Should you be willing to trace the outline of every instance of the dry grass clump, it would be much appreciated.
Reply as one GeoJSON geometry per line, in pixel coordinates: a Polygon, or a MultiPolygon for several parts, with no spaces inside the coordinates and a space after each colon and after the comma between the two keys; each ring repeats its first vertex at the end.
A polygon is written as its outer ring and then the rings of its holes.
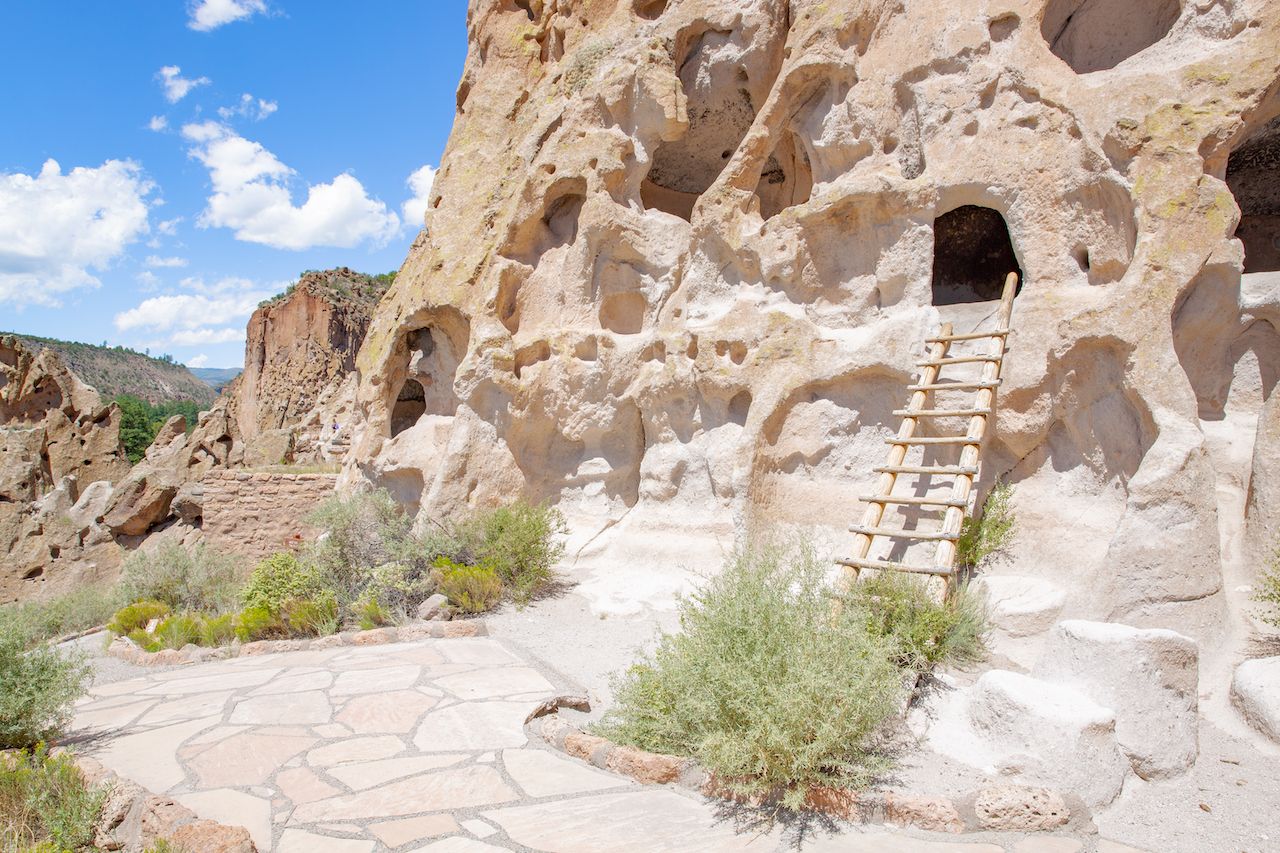
{"type": "Polygon", "coordinates": [[[70,756],[66,752],[52,757],[43,745],[30,752],[22,751],[3,756],[0,762],[0,850],[28,853],[59,853],[63,851],[92,849],[93,829],[107,793],[106,789],[89,787],[70,756]]]}

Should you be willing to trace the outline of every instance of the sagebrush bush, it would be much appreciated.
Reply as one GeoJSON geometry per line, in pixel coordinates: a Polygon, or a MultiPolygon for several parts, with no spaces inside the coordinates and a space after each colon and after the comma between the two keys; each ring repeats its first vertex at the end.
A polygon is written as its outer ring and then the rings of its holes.
{"type": "Polygon", "coordinates": [[[107,794],[106,788],[90,788],[68,753],[50,756],[42,744],[32,752],[22,751],[10,754],[0,761],[0,849],[6,851],[47,851],[51,853],[91,849],[95,824],[107,794]]]}
{"type": "Polygon", "coordinates": [[[868,631],[895,644],[895,662],[902,668],[923,672],[939,664],[972,662],[983,657],[988,626],[984,603],[964,585],[945,603],[936,599],[922,579],[894,572],[868,572],[846,592],[845,603],[863,610],[868,631]]]}
{"type": "Polygon", "coordinates": [[[396,623],[408,619],[418,604],[436,591],[436,582],[433,573],[421,568],[415,569],[400,563],[388,563],[374,568],[367,574],[361,598],[374,600],[396,623]]]}
{"type": "Polygon", "coordinates": [[[859,787],[888,764],[877,752],[879,734],[904,698],[901,671],[895,664],[896,642],[867,630],[867,618],[859,606],[837,607],[826,577],[829,566],[802,543],[789,549],[771,547],[736,554],[721,573],[679,606],[681,632],[662,636],[654,653],[633,666],[615,683],[616,705],[596,728],[598,732],[616,741],[653,751],[694,757],[733,790],[746,795],[778,795],[787,807],[800,808],[809,786],[859,787]]]}
{"type": "Polygon", "coordinates": [[[202,636],[202,628],[205,622],[199,615],[185,614],[176,614],[167,618],[157,626],[154,632],[155,641],[161,648],[178,650],[189,644],[199,644],[202,636]]]}
{"type": "Polygon", "coordinates": [[[260,640],[288,638],[289,632],[288,626],[279,614],[264,606],[252,606],[241,611],[236,618],[235,635],[242,643],[260,640]]]}
{"type": "Polygon", "coordinates": [[[230,644],[236,637],[236,615],[228,613],[203,619],[200,626],[200,633],[199,646],[214,647],[230,644]]]}
{"type": "Polygon", "coordinates": [[[176,543],[166,543],[151,551],[137,551],[125,561],[122,571],[121,587],[127,599],[133,601],[148,599],[163,601],[176,611],[221,612],[232,610],[238,605],[241,580],[238,561],[202,544],[189,550],[176,543]]]}
{"type": "Polygon", "coordinates": [[[995,485],[984,502],[981,513],[975,517],[966,518],[963,524],[960,537],[956,544],[956,562],[958,566],[975,569],[982,565],[988,558],[1005,549],[1012,540],[1016,531],[1016,524],[1011,505],[1012,489],[1008,484],[1001,482],[995,485]]]}
{"type": "Polygon", "coordinates": [[[161,601],[144,600],[135,602],[120,609],[107,624],[107,629],[115,635],[128,636],[141,629],[145,630],[146,626],[154,619],[162,619],[170,615],[171,611],[170,605],[161,601]]]}
{"type": "Polygon", "coordinates": [[[45,644],[28,648],[28,639],[21,630],[0,629],[0,749],[31,747],[40,742],[56,737],[70,720],[72,703],[82,694],[92,671],[81,654],[61,651],[45,644]]]}
{"type": "Polygon", "coordinates": [[[554,578],[554,566],[564,554],[563,537],[568,530],[562,514],[557,509],[520,500],[508,506],[480,513],[458,527],[463,541],[474,553],[472,564],[489,566],[495,570],[507,589],[518,603],[525,603],[547,587],[554,578]]]}
{"type": "Polygon", "coordinates": [[[393,615],[380,604],[375,598],[366,595],[357,600],[353,610],[358,626],[362,630],[368,630],[389,625],[393,623],[393,615]]]}
{"type": "Polygon", "coordinates": [[[264,607],[278,614],[287,600],[314,597],[325,591],[326,582],[314,565],[305,563],[292,553],[281,552],[268,557],[257,564],[242,592],[242,600],[246,607],[264,607]]]}
{"type": "Polygon", "coordinates": [[[475,614],[489,611],[501,601],[503,594],[503,583],[496,570],[488,564],[472,565],[457,564],[444,557],[437,559],[437,567],[441,574],[440,591],[463,612],[475,614]]]}
{"type": "Polygon", "coordinates": [[[379,565],[399,562],[412,567],[428,568],[432,557],[421,553],[421,544],[412,532],[412,521],[389,493],[379,490],[329,498],[310,515],[308,522],[325,531],[312,550],[310,557],[332,582],[341,599],[344,591],[349,593],[349,603],[358,598],[372,570],[379,565]]]}
{"type": "Polygon", "coordinates": [[[105,624],[116,610],[126,602],[117,587],[106,588],[85,586],[46,600],[25,602],[0,607],[0,625],[24,632],[31,643],[42,641],[88,630],[105,624]]]}
{"type": "Polygon", "coordinates": [[[286,601],[281,609],[284,620],[293,634],[299,636],[326,636],[336,633],[340,626],[337,601],[332,591],[327,590],[310,599],[294,599],[286,601]]]}
{"type": "Polygon", "coordinates": [[[1266,567],[1259,576],[1257,585],[1252,598],[1265,607],[1258,616],[1266,623],[1280,629],[1280,550],[1276,551],[1266,567]]]}

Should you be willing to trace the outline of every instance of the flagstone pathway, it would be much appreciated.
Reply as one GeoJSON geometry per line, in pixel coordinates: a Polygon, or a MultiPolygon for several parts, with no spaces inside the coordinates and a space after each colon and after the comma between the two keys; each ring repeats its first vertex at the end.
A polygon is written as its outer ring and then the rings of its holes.
{"type": "MultiPolygon", "coordinates": [[[[77,709],[74,729],[88,740],[80,750],[154,792],[169,795],[204,818],[246,827],[260,850],[287,853],[369,853],[388,850],[470,853],[499,850],[701,853],[796,850],[797,840],[781,830],[746,830],[718,813],[718,806],[684,790],[640,785],[567,757],[527,738],[522,723],[532,707],[565,687],[493,638],[460,638],[243,657],[157,672],[96,687],[77,709]]],[[[857,827],[836,835],[820,833],[804,841],[803,849],[820,853],[1034,853],[1076,853],[1087,848],[1073,839],[930,840],[882,827],[857,827]]]]}

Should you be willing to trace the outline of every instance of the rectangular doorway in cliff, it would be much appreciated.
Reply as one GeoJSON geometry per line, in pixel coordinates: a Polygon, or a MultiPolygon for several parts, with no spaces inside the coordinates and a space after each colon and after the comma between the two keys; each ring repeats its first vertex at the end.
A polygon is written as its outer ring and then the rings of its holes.
{"type": "Polygon", "coordinates": [[[1240,218],[1235,235],[1245,245],[1244,272],[1251,273],[1280,271],[1280,116],[1250,134],[1230,154],[1226,171],[1226,181],[1240,209],[1240,218]]]}
{"type": "Polygon", "coordinates": [[[934,221],[934,252],[932,272],[932,302],[936,306],[999,301],[1005,279],[1010,272],[1018,273],[1020,290],[1023,277],[1004,218],[997,210],[981,206],[963,205],[939,216],[934,221]]]}

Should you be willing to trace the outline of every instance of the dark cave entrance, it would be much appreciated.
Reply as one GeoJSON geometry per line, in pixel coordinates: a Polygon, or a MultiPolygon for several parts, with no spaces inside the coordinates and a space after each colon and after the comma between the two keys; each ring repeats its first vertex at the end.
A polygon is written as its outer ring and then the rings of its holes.
{"type": "Polygon", "coordinates": [[[391,436],[394,437],[414,426],[426,411],[425,388],[417,379],[409,378],[405,382],[400,391],[392,411],[391,424],[391,436]]]}
{"type": "Polygon", "coordinates": [[[994,209],[966,204],[938,217],[934,221],[934,250],[932,280],[933,305],[943,305],[1000,300],[1005,278],[1011,272],[1018,272],[1020,291],[1023,278],[1004,217],[994,209]]]}
{"type": "Polygon", "coordinates": [[[1280,116],[1251,135],[1230,154],[1226,171],[1226,181],[1241,211],[1241,217],[1234,235],[1243,242],[1245,250],[1244,273],[1280,271],[1280,116]]]}

